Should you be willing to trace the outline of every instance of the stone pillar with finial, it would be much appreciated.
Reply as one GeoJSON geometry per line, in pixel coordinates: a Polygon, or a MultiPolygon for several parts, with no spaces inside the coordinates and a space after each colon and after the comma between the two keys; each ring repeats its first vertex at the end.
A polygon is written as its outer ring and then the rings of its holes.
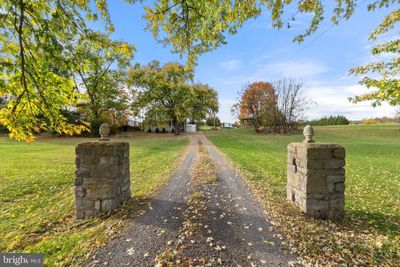
{"type": "Polygon", "coordinates": [[[109,212],[117,208],[128,199],[131,197],[130,182],[130,170],[129,143],[111,141],[109,137],[110,129],[107,124],[102,124],[99,130],[101,138],[96,142],[87,142],[76,145],[76,174],[75,185],[76,217],[79,219],[83,219],[103,213],[109,212]]]}
{"type": "Polygon", "coordinates": [[[315,141],[311,138],[314,136],[314,132],[313,128],[309,125],[305,126],[305,127],[303,131],[303,135],[305,136],[305,141],[304,139],[303,143],[315,143],[315,141]]]}
{"type": "Polygon", "coordinates": [[[99,131],[99,133],[101,137],[99,140],[100,141],[110,141],[109,137],[110,131],[110,126],[109,128],[108,124],[104,123],[100,126],[99,131]]]}
{"type": "Polygon", "coordinates": [[[313,128],[308,124],[303,131],[305,139],[302,143],[292,143],[288,145],[287,189],[287,198],[296,205],[309,216],[316,218],[324,219],[341,220],[344,215],[345,165],[345,150],[342,146],[335,144],[318,143],[313,140],[314,132],[313,128]]]}

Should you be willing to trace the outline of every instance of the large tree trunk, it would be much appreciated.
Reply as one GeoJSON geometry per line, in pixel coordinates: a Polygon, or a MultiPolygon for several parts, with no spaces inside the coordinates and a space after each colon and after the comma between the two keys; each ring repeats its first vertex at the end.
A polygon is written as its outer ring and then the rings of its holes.
{"type": "Polygon", "coordinates": [[[172,121],[172,123],[174,127],[174,133],[175,135],[179,135],[180,133],[180,124],[177,119],[178,118],[173,118],[172,121]]]}
{"type": "Polygon", "coordinates": [[[256,134],[258,132],[259,124],[258,125],[258,120],[257,119],[253,119],[253,124],[256,134]]]}

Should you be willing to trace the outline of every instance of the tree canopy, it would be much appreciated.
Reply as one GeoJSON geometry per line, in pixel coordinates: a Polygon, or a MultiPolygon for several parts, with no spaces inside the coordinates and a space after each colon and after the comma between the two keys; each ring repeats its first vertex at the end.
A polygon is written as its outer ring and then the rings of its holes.
{"type": "Polygon", "coordinates": [[[278,99],[274,89],[270,83],[266,82],[255,82],[250,84],[243,90],[240,102],[240,115],[243,122],[250,122],[254,127],[257,132],[262,127],[271,126],[275,124],[275,114],[277,110],[278,99]]]}
{"type": "MultiPolygon", "coordinates": [[[[88,67],[91,60],[80,56],[76,51],[79,40],[86,38],[95,42],[101,41],[104,46],[128,57],[132,56],[133,47],[123,42],[116,44],[110,41],[108,35],[114,30],[105,0],[84,1],[80,0],[54,0],[50,1],[38,0],[3,0],[0,4],[0,21],[2,22],[0,30],[0,95],[6,95],[9,100],[7,107],[0,110],[0,122],[10,130],[10,137],[32,141],[35,133],[42,130],[52,130],[62,133],[78,133],[90,126],[85,123],[78,125],[69,124],[60,110],[76,107],[84,98],[77,88],[77,82],[74,78],[77,71],[88,67]],[[87,22],[100,19],[106,23],[102,34],[95,33],[87,26],[87,22]]],[[[226,43],[226,36],[237,32],[247,20],[257,17],[264,11],[271,15],[273,27],[280,28],[285,26],[283,20],[284,12],[290,6],[296,6],[296,12],[290,19],[295,20],[297,15],[304,13],[312,13],[312,18],[306,30],[301,34],[294,37],[294,41],[301,42],[308,36],[317,31],[322,21],[329,16],[331,23],[338,24],[354,15],[357,6],[366,2],[354,0],[338,0],[329,5],[318,0],[243,0],[239,1],[223,0],[216,1],[180,0],[153,1],[151,6],[145,8],[146,12],[145,18],[148,22],[147,29],[153,33],[157,41],[172,47],[171,51],[187,57],[187,69],[192,69],[195,65],[198,56],[213,50],[226,43]]],[[[399,82],[398,77],[399,65],[400,40],[397,35],[387,41],[381,42],[372,49],[372,55],[377,56],[388,54],[393,55],[388,59],[383,59],[352,69],[349,73],[363,76],[361,83],[372,89],[370,93],[353,98],[354,102],[372,100],[376,104],[386,101],[397,106],[400,102],[399,82]]],[[[370,35],[370,40],[374,41],[394,28],[400,18],[400,10],[394,7],[370,35]]],[[[395,6],[399,0],[375,0],[368,5],[368,11],[395,6]]],[[[132,5],[136,0],[124,0],[132,5]]]]}
{"type": "Polygon", "coordinates": [[[133,109],[136,114],[143,112],[148,120],[154,123],[166,123],[171,122],[175,129],[175,133],[179,134],[179,128],[187,119],[194,120],[202,120],[211,114],[217,112],[219,107],[217,92],[207,85],[189,83],[193,74],[185,69],[185,67],[177,63],[167,63],[162,67],[158,61],[154,61],[145,66],[137,64],[130,70],[129,76],[130,84],[133,88],[133,92],[135,100],[133,104],[133,109]]]}
{"type": "MultiPolygon", "coordinates": [[[[91,123],[92,128],[92,132],[97,133],[98,128],[105,120],[112,128],[126,125],[129,113],[129,98],[127,86],[127,76],[130,65],[130,61],[132,57],[132,53],[121,53],[118,48],[123,47],[123,42],[108,40],[106,36],[98,34],[98,42],[87,38],[79,40],[76,50],[76,56],[88,62],[77,70],[75,77],[79,91],[88,99],[81,104],[79,109],[83,115],[83,119],[91,123]],[[109,116],[114,119],[108,119],[109,116]]],[[[126,48],[132,51],[133,47],[126,48]]]]}
{"type": "Polygon", "coordinates": [[[304,110],[307,108],[310,103],[303,93],[303,83],[290,79],[284,79],[272,83],[260,81],[249,84],[239,93],[240,99],[232,108],[232,112],[236,115],[242,125],[253,125],[256,132],[276,133],[285,132],[289,132],[295,130],[304,110]]]}
{"type": "MultiPolygon", "coordinates": [[[[153,33],[156,39],[164,44],[170,44],[175,52],[188,55],[189,64],[194,64],[197,56],[214,49],[226,43],[225,39],[226,33],[233,34],[248,20],[259,16],[265,8],[271,15],[273,28],[290,27],[291,23],[296,20],[296,15],[304,13],[312,14],[312,19],[304,32],[294,37],[294,42],[303,42],[305,38],[318,30],[322,21],[329,17],[332,24],[338,24],[342,21],[348,19],[355,13],[357,6],[364,4],[365,0],[361,1],[353,0],[337,0],[333,5],[317,0],[310,0],[306,1],[300,0],[254,0],[232,1],[228,0],[216,1],[202,1],[190,0],[184,1],[171,0],[157,2],[153,8],[148,8],[146,18],[149,22],[148,27],[153,33]],[[296,7],[296,11],[284,25],[283,18],[284,11],[291,5],[296,7]]],[[[400,69],[400,60],[398,56],[400,49],[400,39],[396,36],[388,41],[381,42],[372,48],[371,54],[377,57],[377,61],[350,70],[350,74],[363,76],[360,83],[371,89],[371,92],[349,99],[355,102],[372,100],[374,105],[379,105],[383,100],[392,105],[400,105],[400,83],[398,76],[400,69]],[[378,57],[385,53],[391,55],[390,59],[385,60],[378,57]]],[[[377,41],[379,37],[393,29],[400,19],[400,10],[396,7],[389,11],[389,13],[369,36],[370,41],[377,41]]],[[[400,2],[396,0],[375,0],[368,4],[368,11],[391,7],[400,2]]]]}
{"type": "Polygon", "coordinates": [[[6,95],[9,99],[7,107],[0,109],[0,123],[6,126],[10,132],[10,136],[20,140],[33,141],[35,133],[42,131],[54,131],[67,134],[79,133],[88,128],[88,123],[74,124],[68,123],[67,119],[61,112],[66,109],[74,109],[85,97],[79,92],[75,78],[76,71],[89,69],[93,62],[76,51],[81,39],[99,44],[121,54],[132,55],[132,47],[125,43],[114,43],[105,35],[94,32],[87,27],[87,21],[94,20],[101,18],[106,22],[106,32],[112,31],[112,25],[110,21],[105,0],[95,0],[96,8],[91,8],[90,1],[84,1],[76,0],[72,1],[62,0],[51,1],[3,0],[0,5],[0,19],[1,23],[0,34],[0,95],[6,95]]]}

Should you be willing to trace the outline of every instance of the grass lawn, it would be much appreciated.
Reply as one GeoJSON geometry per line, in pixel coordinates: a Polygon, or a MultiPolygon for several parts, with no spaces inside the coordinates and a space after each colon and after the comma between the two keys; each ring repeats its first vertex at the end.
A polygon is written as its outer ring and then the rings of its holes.
{"type": "Polygon", "coordinates": [[[215,127],[206,125],[200,125],[202,126],[198,126],[197,130],[200,131],[209,131],[213,129],[215,127]]]}
{"type": "Polygon", "coordinates": [[[187,137],[161,137],[145,138],[141,137],[130,142],[132,192],[135,197],[130,201],[119,211],[102,219],[92,219],[84,221],[75,220],[74,196],[75,158],[74,146],[78,143],[90,140],[82,138],[43,138],[31,144],[22,143],[11,141],[5,137],[0,137],[0,236],[0,252],[28,252],[45,253],[46,266],[60,266],[79,265],[89,252],[102,245],[115,234],[119,226],[123,225],[127,214],[138,210],[141,201],[149,197],[166,182],[184,148],[188,142],[187,137]]]}
{"type": "Polygon", "coordinates": [[[399,126],[395,124],[380,124],[376,125],[359,125],[314,127],[316,134],[314,139],[321,142],[342,144],[346,150],[346,217],[343,223],[323,222],[306,218],[300,214],[286,201],[286,169],[287,145],[291,142],[299,142],[303,140],[303,135],[266,136],[254,133],[254,129],[230,129],[211,132],[207,132],[207,136],[241,169],[252,186],[260,193],[266,206],[271,212],[284,235],[296,246],[299,254],[316,262],[323,263],[328,261],[342,263],[346,262],[361,263],[372,265],[386,265],[399,264],[400,260],[400,135],[399,126]]]}

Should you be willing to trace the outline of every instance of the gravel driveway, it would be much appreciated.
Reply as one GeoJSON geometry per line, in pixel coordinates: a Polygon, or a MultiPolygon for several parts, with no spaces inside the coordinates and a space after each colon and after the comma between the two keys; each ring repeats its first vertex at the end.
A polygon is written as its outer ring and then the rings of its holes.
{"type": "MultiPolygon", "coordinates": [[[[262,208],[250,191],[241,177],[218,150],[202,133],[190,136],[190,145],[178,170],[171,178],[166,186],[160,190],[144,213],[131,220],[118,237],[110,241],[108,245],[100,250],[87,262],[86,266],[154,266],[156,257],[167,251],[177,252],[172,247],[182,241],[182,232],[185,227],[184,217],[193,209],[188,204],[188,200],[193,192],[190,184],[191,168],[199,154],[199,140],[203,144],[216,167],[217,181],[203,186],[204,197],[201,221],[196,223],[198,230],[187,245],[184,250],[185,256],[193,259],[192,266],[287,266],[292,265],[296,259],[282,244],[281,237],[269,222],[262,208]]],[[[188,265],[177,261],[172,266],[184,266],[188,265]]]]}

